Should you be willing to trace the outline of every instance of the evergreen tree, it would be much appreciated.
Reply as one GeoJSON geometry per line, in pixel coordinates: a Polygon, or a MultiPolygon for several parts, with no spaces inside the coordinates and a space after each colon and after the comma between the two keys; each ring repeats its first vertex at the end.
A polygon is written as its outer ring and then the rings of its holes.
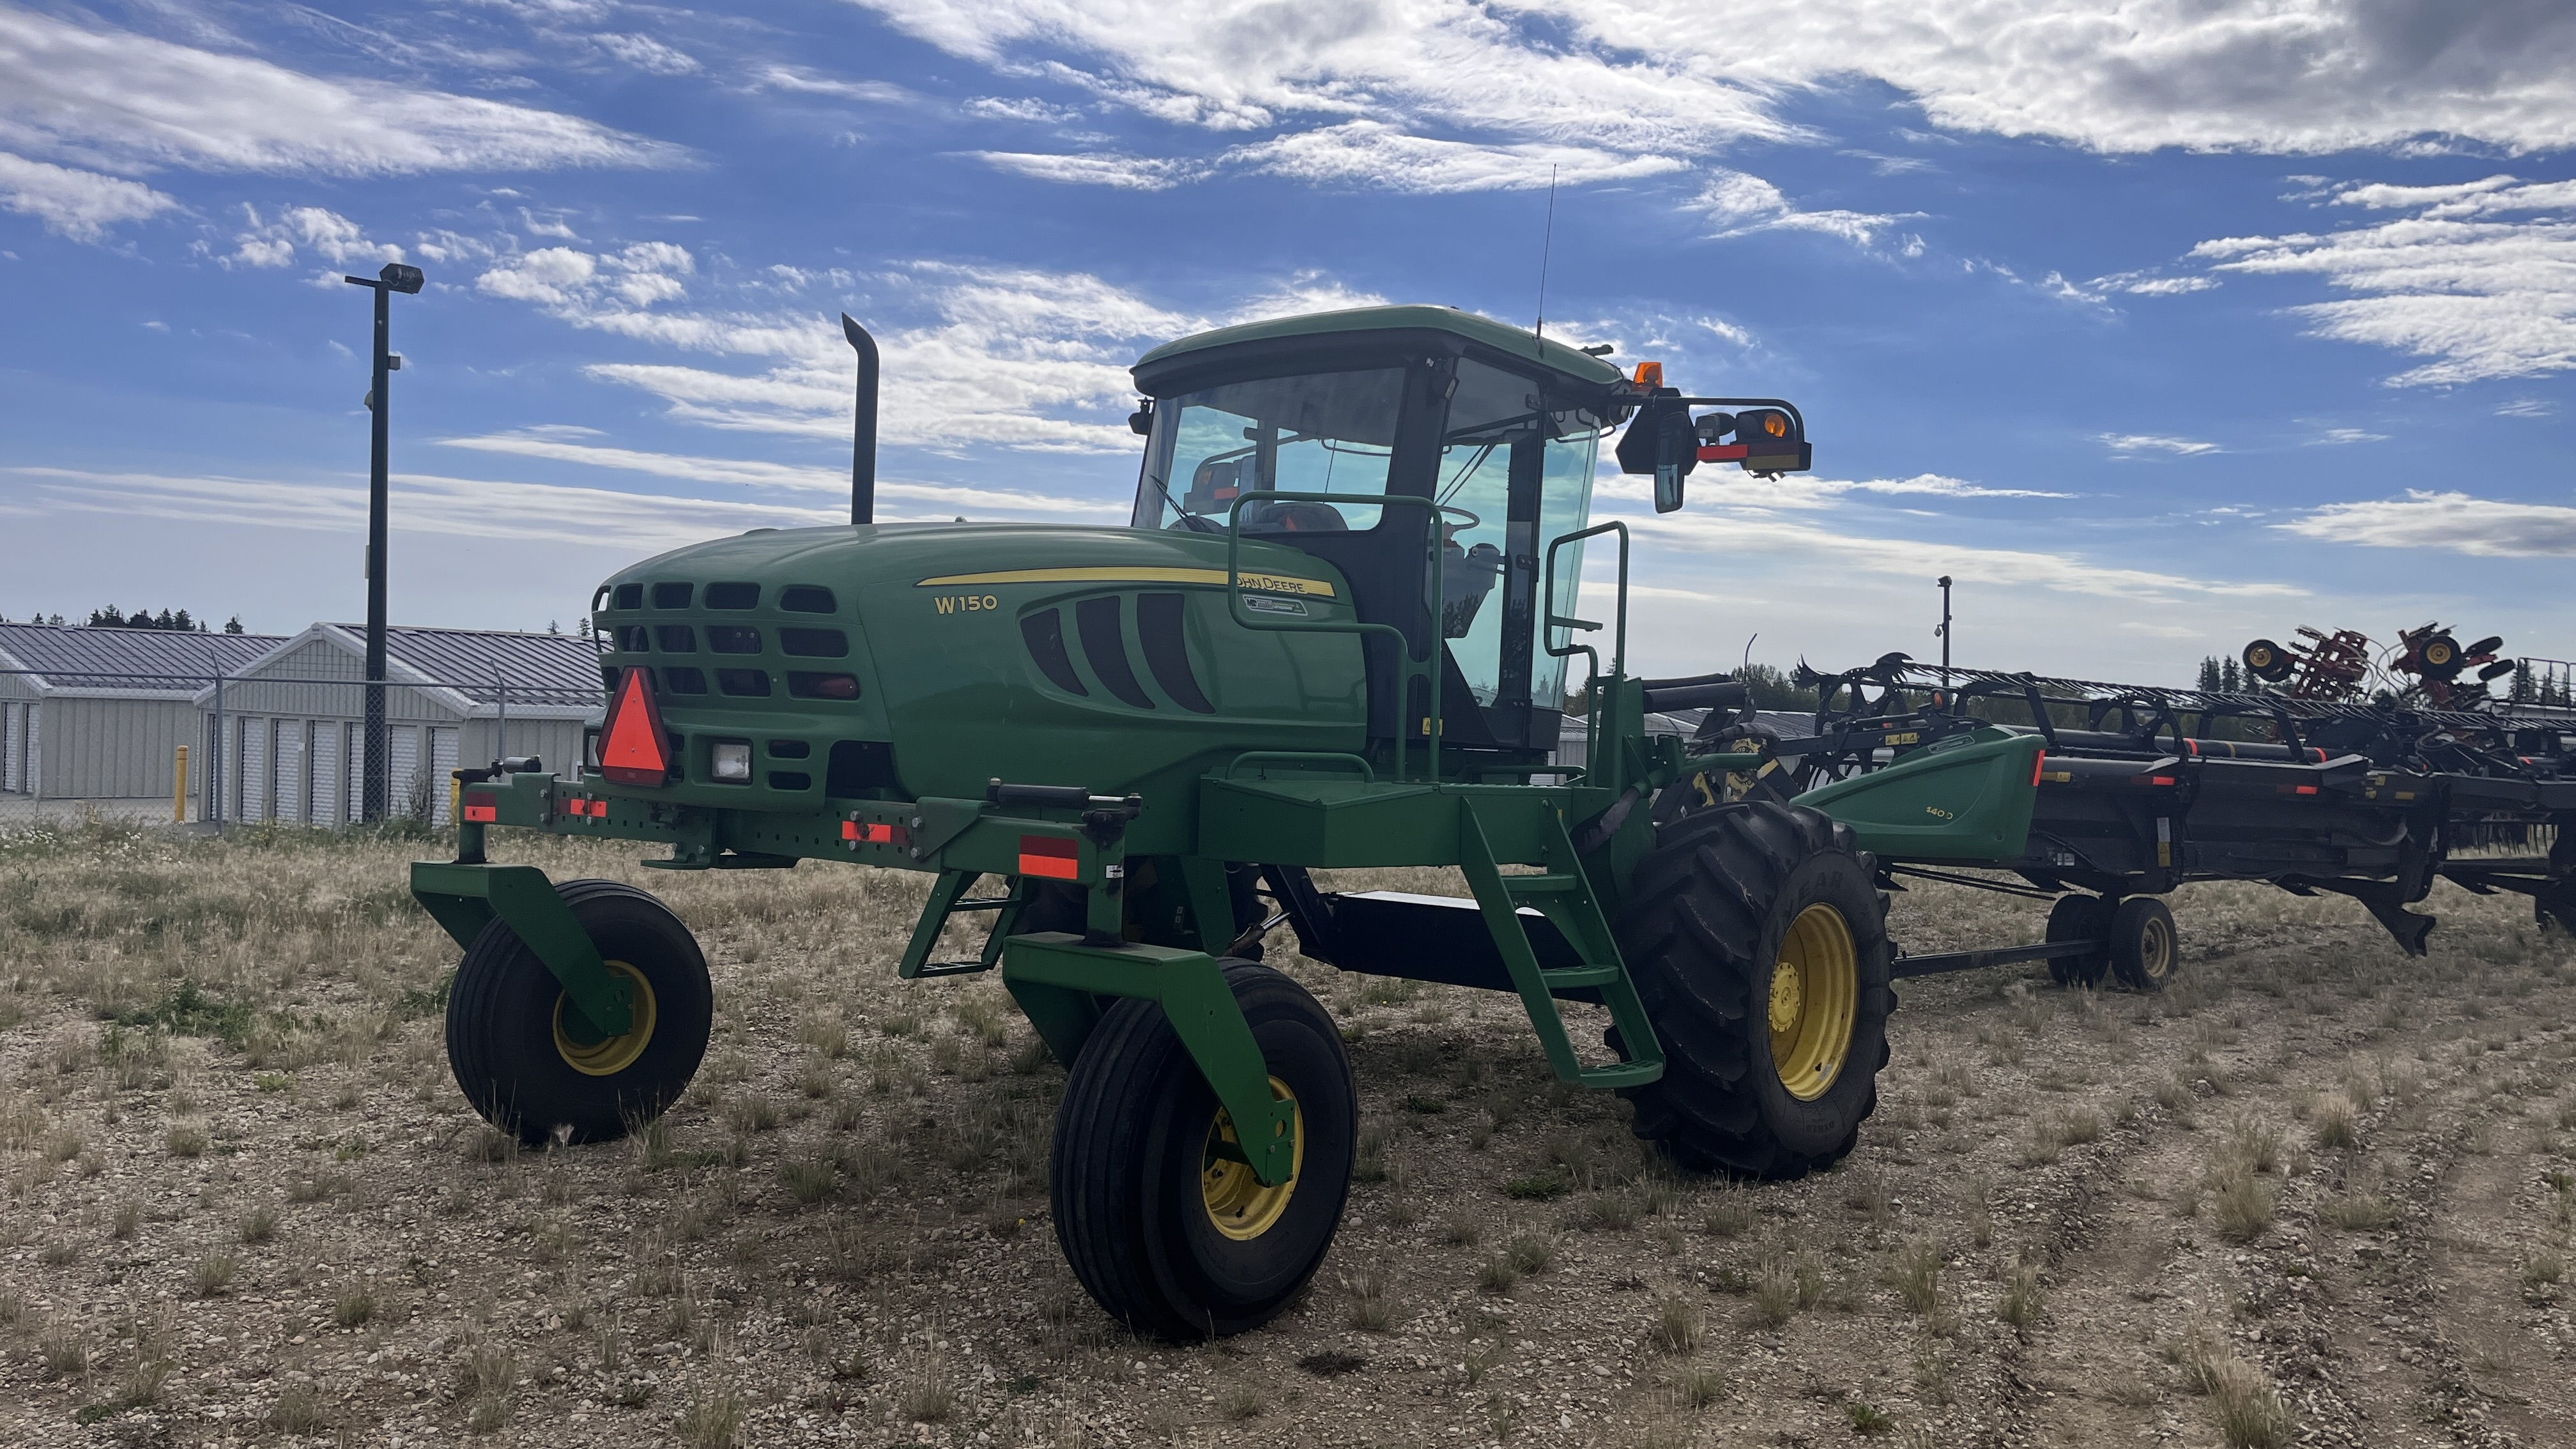
{"type": "Polygon", "coordinates": [[[2241,674],[2238,661],[2232,656],[2223,661],[2222,674],[2222,691],[2229,693],[2243,693],[2247,685],[2246,677],[2241,674]]]}
{"type": "Polygon", "coordinates": [[[2199,666],[2196,688],[2202,691],[2213,692],[2222,689],[2222,673],[2220,661],[2216,656],[2205,656],[2199,666]]]}
{"type": "Polygon", "coordinates": [[[245,629],[237,615],[227,619],[223,632],[230,635],[240,635],[246,633],[245,629]]]}

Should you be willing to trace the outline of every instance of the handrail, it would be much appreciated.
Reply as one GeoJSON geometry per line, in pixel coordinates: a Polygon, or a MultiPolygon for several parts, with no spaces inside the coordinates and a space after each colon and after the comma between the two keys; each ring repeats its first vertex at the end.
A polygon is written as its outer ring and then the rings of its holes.
{"type": "Polygon", "coordinates": [[[1542,590],[1545,648],[1552,657],[1569,658],[1578,653],[1587,656],[1586,778],[1597,774],[1599,741],[1604,706],[1598,652],[1593,646],[1572,642],[1572,630],[1597,631],[1601,624],[1555,613],[1553,581],[1558,551],[1565,546],[1601,534],[1616,532],[1619,538],[1619,551],[1612,680],[1623,678],[1627,611],[1630,535],[1624,521],[1613,520],[1552,540],[1546,552],[1542,590]],[[1553,631],[1561,626],[1570,630],[1567,645],[1561,649],[1554,643],[1553,631]]]}
{"type": "MultiPolygon", "coordinates": [[[[1437,668],[1444,642],[1440,638],[1436,603],[1430,609],[1431,651],[1417,658],[1404,631],[1395,625],[1356,620],[1352,622],[1257,620],[1249,616],[1241,583],[1242,511],[1247,504],[1260,500],[1353,504],[1353,495],[1303,491],[1250,490],[1235,495],[1228,512],[1228,568],[1229,610],[1237,624],[1261,632],[1331,632],[1392,635],[1397,650],[1400,676],[1393,775],[1398,782],[1405,781],[1405,744],[1410,706],[1410,682],[1416,678],[1424,679],[1429,711],[1425,724],[1429,764],[1425,779],[1437,782],[1441,729],[1441,677],[1437,668]]],[[[1455,513],[1472,519],[1474,515],[1418,495],[1390,494],[1367,497],[1369,506],[1394,505],[1425,508],[1437,515],[1455,513]]],[[[1443,597],[1443,562],[1438,529],[1434,527],[1427,544],[1431,565],[1429,598],[1435,601],[1443,597]]]]}
{"type": "Polygon", "coordinates": [[[1216,772],[1217,779],[1232,779],[1234,770],[1248,761],[1276,761],[1300,763],[1348,763],[1357,767],[1364,783],[1376,783],[1374,769],[1364,757],[1346,752],[1311,752],[1268,750],[1244,752],[1236,756],[1216,772]]]}

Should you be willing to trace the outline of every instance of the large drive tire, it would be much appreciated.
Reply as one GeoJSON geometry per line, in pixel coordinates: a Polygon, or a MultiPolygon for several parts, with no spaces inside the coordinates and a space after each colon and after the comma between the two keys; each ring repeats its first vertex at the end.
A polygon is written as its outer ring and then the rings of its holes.
{"type": "Polygon", "coordinates": [[[2161,900],[2146,895],[2124,898],[2111,915],[2109,930],[2111,968],[2125,985],[2142,992],[2161,992],[2179,966],[2178,934],[2171,913],[2161,900]]]}
{"type": "Polygon", "coordinates": [[[585,1042],[577,1009],[569,1031],[564,1023],[570,1004],[555,976],[507,923],[495,917],[478,934],[457,970],[446,1009],[447,1050],[452,1071],[470,1103],[490,1122],[533,1146],[566,1132],[571,1143],[614,1139],[661,1114],[685,1089],[702,1060],[712,1025],[712,994],[706,963],[691,933],[667,907],[646,892],[612,881],[582,880],[560,883],[556,889],[612,970],[634,986],[635,1023],[626,1035],[585,1042]]]}
{"type": "Polygon", "coordinates": [[[1888,1060],[1884,1024],[1894,1005],[1884,902],[1846,827],[1809,808],[1758,801],[1688,812],[1660,832],[1656,848],[1639,867],[1618,925],[1619,947],[1666,1054],[1666,1073],[1654,1083],[1621,1091],[1635,1106],[1634,1130],[1690,1167],[1758,1177],[1794,1178],[1843,1158],[1856,1144],[1859,1125],[1876,1109],[1875,1076],[1888,1060]]]}
{"type": "Polygon", "coordinates": [[[1350,1064],[1333,1019],[1301,986],[1275,970],[1249,961],[1226,960],[1225,975],[1267,1063],[1273,1087],[1297,1102],[1299,1148],[1294,1176],[1277,1188],[1263,1188],[1244,1166],[1209,1153],[1232,1124],[1156,1002],[1123,999],[1106,1012],[1072,1067],[1057,1121],[1051,1164],[1053,1218],[1062,1250],[1085,1288],[1108,1313],[1134,1331],[1179,1341],[1198,1341],[1253,1329],[1285,1309],[1320,1266],[1337,1231],[1347,1195],[1356,1139],[1356,1091],[1350,1064]]]}
{"type": "MultiPolygon", "coordinates": [[[[2080,940],[2103,941],[2108,935],[2112,911],[2108,903],[2098,896],[2075,893],[2060,896],[2051,907],[2044,938],[2049,943],[2080,940]]],[[[2061,986],[2098,986],[2111,965],[2106,948],[2079,955],[2052,958],[2047,962],[2052,980],[2061,986]]]]}

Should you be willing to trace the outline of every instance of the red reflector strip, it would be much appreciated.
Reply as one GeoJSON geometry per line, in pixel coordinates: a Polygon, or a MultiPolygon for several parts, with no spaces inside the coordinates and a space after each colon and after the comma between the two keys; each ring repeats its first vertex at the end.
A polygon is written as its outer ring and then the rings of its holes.
{"type": "Polygon", "coordinates": [[[2035,789],[2040,783],[2045,760],[2045,750],[2034,753],[2034,767],[2031,783],[2035,789]]]}
{"type": "Polygon", "coordinates": [[[1704,462],[1739,461],[1748,457],[1749,447],[1745,443],[1718,445],[1703,445],[1698,450],[1698,460],[1704,462]]]}
{"type": "Polygon", "coordinates": [[[2175,776],[2152,776],[2150,784],[2160,787],[2172,787],[2178,782],[2175,776]]]}
{"type": "Polygon", "coordinates": [[[1019,873],[1025,876],[1070,880],[1079,879],[1079,843],[1073,840],[1051,837],[1022,835],[1019,844],[1019,873]]]}
{"type": "Polygon", "coordinates": [[[497,823],[497,796],[487,795],[468,795],[463,798],[463,818],[470,823],[497,823]]]}
{"type": "Polygon", "coordinates": [[[2312,785],[2301,785],[2294,787],[2293,793],[2300,795],[2316,795],[2319,787],[2312,785]]]}
{"type": "Polygon", "coordinates": [[[844,821],[842,827],[842,838],[846,841],[871,844],[902,844],[908,841],[908,832],[905,828],[886,823],[874,822],[844,821]]]}

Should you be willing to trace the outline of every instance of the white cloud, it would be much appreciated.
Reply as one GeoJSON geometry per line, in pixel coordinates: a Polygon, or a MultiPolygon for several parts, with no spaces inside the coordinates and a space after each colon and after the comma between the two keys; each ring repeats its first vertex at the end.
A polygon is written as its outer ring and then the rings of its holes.
{"type": "Polygon", "coordinates": [[[2337,427],[2327,429],[2316,438],[2310,440],[2311,445],[2343,445],[2387,441],[2389,436],[2354,427],[2337,427]]]}
{"type": "Polygon", "coordinates": [[[2180,295],[2213,289],[2221,285],[2217,279],[2203,276],[2193,276],[2137,279],[2123,282],[2117,290],[2134,295],[2180,295]]]}
{"type": "MultiPolygon", "coordinates": [[[[688,481],[847,496],[851,478],[847,470],[673,454],[568,442],[539,428],[506,433],[436,440],[446,446],[608,468],[688,481]]],[[[962,508],[979,517],[1008,516],[1117,522],[1129,512],[1124,498],[1111,502],[980,486],[932,483],[880,477],[876,492],[881,503],[934,505],[928,516],[953,517],[962,508]]]]}
{"type": "Polygon", "coordinates": [[[1228,163],[1313,184],[1364,185],[1421,194],[1543,189],[1553,182],[1566,186],[1647,176],[1685,169],[1688,163],[1674,156],[1537,142],[1486,144],[1421,137],[1379,121],[1357,120],[1234,148],[1224,157],[1228,163]]]}
{"type": "Polygon", "coordinates": [[[293,263],[299,244],[335,266],[402,261],[406,255],[400,246],[368,240],[356,223],[322,207],[288,207],[266,222],[254,206],[243,204],[246,228],[236,236],[236,252],[218,259],[223,266],[282,267],[293,263]]]}
{"type": "Polygon", "coordinates": [[[971,114],[988,118],[1036,124],[1065,125],[1081,119],[1082,113],[1072,108],[1024,97],[976,97],[965,102],[963,108],[971,114]]]}
{"type": "Polygon", "coordinates": [[[1211,162],[1102,153],[1059,154],[982,151],[965,153],[997,168],[1047,181],[1158,191],[1235,170],[1286,177],[1313,185],[1373,187],[1419,194],[1531,189],[1640,177],[1684,169],[1688,164],[1678,158],[1536,142],[1486,144],[1421,137],[1377,121],[1357,120],[1228,149],[1211,162]]]}
{"type": "Polygon", "coordinates": [[[2320,336],[2384,347],[2432,360],[2388,379],[2392,385],[2444,385],[2576,369],[2576,183],[2526,183],[2498,175],[2469,183],[2438,186],[2355,185],[2336,194],[2332,203],[2374,210],[2412,210],[2413,215],[2334,233],[2212,239],[2193,249],[2218,270],[2247,274],[2315,276],[2355,297],[2294,307],[2320,336]]]}
{"type": "MultiPolygon", "coordinates": [[[[729,500],[710,500],[538,484],[397,473],[391,478],[396,531],[502,539],[534,537],[565,544],[618,547],[633,552],[663,551],[756,527],[803,527],[847,522],[847,510],[729,500]]],[[[40,512],[93,512],[316,531],[354,537],[366,526],[367,498],[364,480],[285,481],[217,475],[181,476],[24,467],[8,470],[28,478],[40,512]]]]}
{"type": "Polygon", "coordinates": [[[1163,190],[1204,177],[1211,170],[1203,164],[1179,160],[1107,154],[1063,154],[980,151],[963,153],[998,169],[1035,179],[1065,184],[1101,185],[1121,189],[1152,191],[1163,190]]]}
{"type": "Polygon", "coordinates": [[[2054,593],[2129,600],[2140,605],[2194,598],[2300,597],[2306,590],[2278,582],[2224,582],[2117,566],[2083,554],[1994,548],[1916,539],[1867,537],[1844,528],[1725,510],[1722,500],[1716,507],[1630,520],[1642,534],[1665,533],[1687,548],[1703,548],[1731,557],[1775,550],[1825,554],[1836,561],[1835,567],[1921,579],[1947,573],[1985,585],[2034,587],[2054,593]]]}
{"type": "Polygon", "coordinates": [[[107,228],[122,222],[145,219],[180,206],[175,199],[137,182],[28,159],[0,151],[0,208],[37,218],[47,229],[72,240],[93,243],[101,241],[107,228]]]}
{"type": "Polygon", "coordinates": [[[131,171],[173,166],[212,171],[373,175],[464,169],[534,169],[588,165],[669,165],[683,159],[680,150],[561,113],[371,80],[334,80],[301,73],[258,58],[185,46],[123,30],[84,27],[56,17],[0,4],[0,144],[84,165],[131,171]]]}
{"type": "Polygon", "coordinates": [[[685,248],[664,241],[633,243],[619,252],[594,254],[567,247],[547,247],[502,259],[477,278],[476,286],[487,295],[544,305],[566,320],[630,334],[649,332],[672,323],[642,312],[659,303],[684,299],[687,294],[682,278],[695,272],[694,258],[685,248]]]}
{"type": "Polygon", "coordinates": [[[2524,397],[2509,400],[2495,408],[2496,415],[2518,417],[2541,417],[2553,415],[2558,409],[2554,400],[2524,397]]]}
{"type": "Polygon", "coordinates": [[[1227,130],[1360,118],[1647,152],[1707,155],[1736,140],[1799,138],[1779,109],[1802,91],[1869,78],[1911,94],[1940,127],[2060,139],[2108,153],[2180,147],[2318,154],[2447,136],[2521,151],[2576,145],[2576,109],[2565,105],[2566,72],[2576,53],[2576,12],[2546,3],[2477,6],[2426,0],[1942,0],[1903,6],[1860,0],[1739,0],[1714,15],[1704,0],[1568,0],[1541,10],[1529,1],[1414,0],[1394,5],[1217,0],[855,0],[913,36],[1001,71],[1047,76],[1163,119],[1227,130]]]}
{"type": "Polygon", "coordinates": [[[2151,451],[2167,452],[2184,456],[2192,456],[2224,451],[2215,443],[2166,435],[2130,434],[2102,434],[2099,440],[2116,455],[2132,456],[2151,451]]]}
{"type": "Polygon", "coordinates": [[[592,41],[619,61],[650,74],[673,76],[695,73],[703,68],[695,58],[648,36],[633,34],[602,33],[591,37],[592,41]]]}
{"type": "Polygon", "coordinates": [[[1740,171],[1719,170],[1690,205],[1708,215],[1716,225],[1715,236],[1732,237],[1763,230],[1808,230],[1836,236],[1864,248],[1875,246],[1881,233],[1898,221],[1915,218],[1919,213],[1877,214],[1838,209],[1810,211],[1797,208],[1774,184],[1740,171]]]}
{"type": "Polygon", "coordinates": [[[802,94],[819,95],[874,104],[909,104],[921,99],[916,93],[896,84],[880,81],[860,81],[822,75],[797,67],[773,65],[762,70],[754,81],[755,88],[773,89],[802,94]]]}
{"type": "Polygon", "coordinates": [[[2405,498],[2326,505],[2304,517],[2273,526],[2307,538],[2385,548],[2435,549],[2477,556],[2504,557],[2576,557],[2576,507],[2515,503],[2479,498],[2462,492],[2410,490],[2405,498]]]}

